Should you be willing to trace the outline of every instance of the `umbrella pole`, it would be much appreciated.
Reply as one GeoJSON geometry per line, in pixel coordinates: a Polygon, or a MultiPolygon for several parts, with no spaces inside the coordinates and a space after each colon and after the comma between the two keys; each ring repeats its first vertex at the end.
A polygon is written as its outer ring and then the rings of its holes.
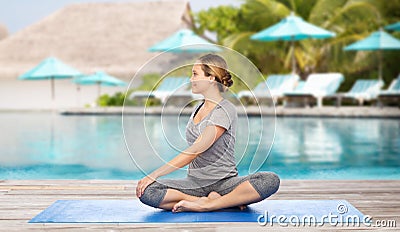
{"type": "Polygon", "coordinates": [[[97,103],[99,100],[101,93],[101,89],[100,82],[97,82],[98,88],[98,96],[96,101],[96,105],[98,105],[98,103],[97,103]]]}
{"type": "Polygon", "coordinates": [[[51,125],[50,136],[50,152],[49,156],[50,158],[54,158],[55,157],[54,144],[54,133],[55,127],[54,129],[55,125],[55,113],[56,112],[52,111],[51,118],[51,123],[50,127],[51,125]]]}
{"type": "Polygon", "coordinates": [[[55,78],[51,77],[51,96],[54,101],[54,79],[55,78]]]}
{"type": "Polygon", "coordinates": [[[382,80],[382,53],[381,49],[378,50],[379,64],[379,80],[382,80]]]}
{"type": "Polygon", "coordinates": [[[80,85],[79,84],[75,85],[77,86],[77,107],[80,107],[80,85]]]}
{"type": "Polygon", "coordinates": [[[52,106],[51,107],[53,111],[55,107],[55,101],[54,103],[55,99],[55,95],[54,91],[55,93],[54,88],[55,88],[54,85],[54,77],[49,78],[51,79],[51,95],[52,101],[51,99],[52,103],[52,106]]]}
{"type": "Polygon", "coordinates": [[[296,72],[295,56],[294,52],[296,51],[294,51],[295,47],[294,45],[294,41],[293,36],[291,41],[292,55],[292,74],[295,74],[296,72]]]}

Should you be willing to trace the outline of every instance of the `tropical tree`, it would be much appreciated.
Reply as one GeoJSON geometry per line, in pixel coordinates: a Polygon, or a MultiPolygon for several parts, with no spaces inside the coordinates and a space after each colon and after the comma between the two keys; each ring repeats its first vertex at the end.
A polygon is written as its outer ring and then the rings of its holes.
{"type": "MultiPolygon", "coordinates": [[[[304,77],[313,72],[326,72],[331,71],[343,73],[354,77],[347,81],[346,88],[351,85],[353,81],[357,76],[368,73],[376,74],[374,69],[377,59],[374,53],[368,52],[343,52],[343,47],[364,37],[383,26],[400,19],[400,0],[382,1],[376,0],[247,0],[236,10],[230,9],[230,17],[224,17],[224,13],[216,8],[198,13],[195,17],[196,22],[200,25],[200,31],[207,30],[217,32],[218,43],[234,49],[242,53],[252,60],[263,73],[290,72],[291,53],[294,53],[299,74],[304,77]],[[336,37],[324,40],[317,40],[309,39],[296,42],[295,50],[291,50],[290,43],[281,41],[273,42],[260,42],[251,40],[250,36],[278,22],[289,14],[293,12],[298,16],[311,23],[336,33],[336,37]],[[226,31],[223,26],[217,26],[211,27],[207,18],[214,18],[218,16],[218,22],[224,22],[219,25],[233,25],[230,30],[226,31]]],[[[393,74],[387,78],[393,78],[393,74]]],[[[399,72],[389,70],[389,72],[399,72]]]]}
{"type": "MultiPolygon", "coordinates": [[[[198,27],[193,28],[200,34],[203,34],[205,30],[217,32],[217,41],[221,42],[223,38],[240,32],[238,28],[237,29],[238,24],[234,23],[239,13],[239,9],[235,7],[231,6],[225,6],[224,5],[217,7],[212,7],[206,11],[201,11],[195,15],[195,19],[198,23],[198,27]]],[[[211,41],[214,39],[207,38],[211,41]]]]}

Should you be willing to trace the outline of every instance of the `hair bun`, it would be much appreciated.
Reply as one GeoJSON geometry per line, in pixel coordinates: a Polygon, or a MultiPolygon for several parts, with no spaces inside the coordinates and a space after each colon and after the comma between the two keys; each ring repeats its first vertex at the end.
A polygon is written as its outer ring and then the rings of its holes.
{"type": "Polygon", "coordinates": [[[227,87],[229,87],[233,85],[233,82],[231,74],[227,71],[226,70],[226,75],[222,77],[222,81],[221,79],[223,85],[227,87]]]}

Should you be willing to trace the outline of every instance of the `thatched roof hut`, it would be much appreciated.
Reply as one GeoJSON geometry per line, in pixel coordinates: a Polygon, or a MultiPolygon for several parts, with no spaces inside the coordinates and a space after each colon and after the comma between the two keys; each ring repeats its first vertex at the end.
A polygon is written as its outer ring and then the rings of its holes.
{"type": "Polygon", "coordinates": [[[0,24],[0,40],[5,39],[8,35],[8,31],[7,27],[3,26],[5,25],[0,24]]]}
{"type": "Polygon", "coordinates": [[[40,21],[0,41],[0,78],[10,77],[14,78],[26,71],[48,56],[55,56],[82,71],[89,73],[100,69],[122,78],[127,79],[133,75],[138,68],[155,55],[146,51],[150,46],[173,33],[177,30],[192,23],[189,11],[189,6],[186,0],[174,0],[172,1],[120,3],[84,3],[70,5],[52,14],[40,21]]]}

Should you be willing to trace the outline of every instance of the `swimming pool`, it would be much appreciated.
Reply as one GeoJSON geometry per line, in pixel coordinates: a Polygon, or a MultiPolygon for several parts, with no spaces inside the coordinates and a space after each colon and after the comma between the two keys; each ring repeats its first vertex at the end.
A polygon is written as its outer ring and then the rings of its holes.
{"type": "MultiPolygon", "coordinates": [[[[0,142],[0,179],[140,179],[144,175],[139,168],[150,171],[158,166],[163,159],[167,160],[176,155],[178,150],[185,148],[184,131],[189,116],[162,116],[125,116],[125,134],[132,157],[139,164],[140,168],[135,165],[130,156],[124,141],[121,117],[117,116],[65,116],[43,112],[18,113],[14,112],[2,112],[0,116],[0,126],[2,130],[0,142]],[[156,154],[161,160],[156,160],[151,157],[156,154]]],[[[400,179],[400,121],[392,119],[305,118],[293,117],[276,118],[276,132],[274,136],[274,117],[239,117],[239,122],[236,145],[237,160],[240,176],[255,171],[275,171],[282,179],[400,179]],[[268,160],[267,157],[273,140],[274,141],[268,160]]],[[[168,177],[183,177],[186,170],[181,170],[168,177]]]]}

